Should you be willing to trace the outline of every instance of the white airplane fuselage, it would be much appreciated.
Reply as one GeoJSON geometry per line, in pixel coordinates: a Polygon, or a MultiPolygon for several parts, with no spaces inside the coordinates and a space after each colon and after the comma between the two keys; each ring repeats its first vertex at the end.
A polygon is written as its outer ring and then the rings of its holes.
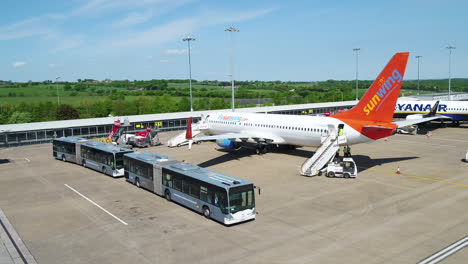
{"type": "Polygon", "coordinates": [[[366,142],[372,140],[354,129],[342,121],[331,117],[303,116],[272,114],[244,113],[237,112],[220,112],[216,113],[211,113],[206,119],[201,121],[206,125],[200,130],[208,135],[219,135],[229,133],[253,134],[260,135],[266,138],[278,139],[269,143],[274,144],[282,144],[302,146],[310,146],[317,147],[321,145],[322,138],[330,133],[337,133],[339,124],[343,124],[344,131],[348,144],[354,144],[366,142]],[[334,127],[333,131],[330,131],[330,125],[334,127]]]}

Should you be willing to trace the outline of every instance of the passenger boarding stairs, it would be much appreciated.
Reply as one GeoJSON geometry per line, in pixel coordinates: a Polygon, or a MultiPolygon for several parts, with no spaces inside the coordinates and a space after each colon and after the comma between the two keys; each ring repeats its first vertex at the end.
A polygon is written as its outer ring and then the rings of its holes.
{"type": "Polygon", "coordinates": [[[319,174],[320,170],[326,166],[328,162],[334,158],[337,150],[339,149],[341,144],[346,144],[346,137],[342,136],[338,137],[337,132],[334,126],[329,125],[329,134],[323,137],[322,143],[313,156],[304,162],[301,168],[301,174],[305,176],[314,176],[319,174]]]}

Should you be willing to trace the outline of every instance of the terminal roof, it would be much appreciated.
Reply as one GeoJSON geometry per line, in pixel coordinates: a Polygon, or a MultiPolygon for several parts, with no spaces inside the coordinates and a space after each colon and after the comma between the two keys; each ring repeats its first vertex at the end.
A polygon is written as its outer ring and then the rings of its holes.
{"type": "Polygon", "coordinates": [[[59,137],[61,138],[56,138],[53,140],[65,142],[74,143],[81,142],[79,143],[87,142],[88,140],[84,138],[78,137],[59,137]]]}
{"type": "MultiPolygon", "coordinates": [[[[126,117],[132,123],[155,121],[159,121],[179,119],[185,119],[191,117],[199,118],[203,114],[208,114],[212,112],[231,111],[230,109],[210,110],[188,112],[180,112],[170,113],[154,114],[113,117],[94,118],[86,119],[68,120],[41,122],[0,125],[0,132],[13,132],[30,131],[54,129],[60,129],[92,126],[113,125],[116,120],[123,121],[126,117]]],[[[256,113],[262,113],[278,111],[287,111],[295,109],[321,108],[324,107],[345,107],[355,105],[356,101],[345,101],[341,102],[336,102],[318,103],[294,105],[271,106],[246,108],[238,109],[239,112],[256,113]]]]}

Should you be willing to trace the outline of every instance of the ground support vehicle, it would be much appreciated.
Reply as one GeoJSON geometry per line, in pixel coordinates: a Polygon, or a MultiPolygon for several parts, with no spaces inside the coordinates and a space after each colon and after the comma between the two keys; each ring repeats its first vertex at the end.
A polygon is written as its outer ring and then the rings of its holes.
{"type": "Polygon", "coordinates": [[[357,174],[357,168],[355,163],[352,157],[343,157],[342,159],[338,158],[335,158],[330,161],[325,169],[326,175],[328,177],[335,177],[352,178],[356,178],[357,174]]]}

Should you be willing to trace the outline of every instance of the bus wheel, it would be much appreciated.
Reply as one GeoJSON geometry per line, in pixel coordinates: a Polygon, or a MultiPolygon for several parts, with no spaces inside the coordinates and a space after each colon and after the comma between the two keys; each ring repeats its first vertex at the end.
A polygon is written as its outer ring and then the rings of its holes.
{"type": "Polygon", "coordinates": [[[348,173],[344,173],[344,178],[350,178],[350,174],[348,173]]]}
{"type": "Polygon", "coordinates": [[[136,177],[135,182],[136,187],[140,188],[140,183],[138,177],[137,179],[136,177]]]}
{"type": "Polygon", "coordinates": [[[165,198],[167,201],[171,201],[171,197],[170,192],[171,191],[167,190],[165,192],[165,198]]]}
{"type": "Polygon", "coordinates": [[[107,170],[106,167],[103,166],[102,168],[102,172],[103,174],[107,174],[107,170]]]}
{"type": "Polygon", "coordinates": [[[64,154],[62,156],[62,161],[66,162],[66,158],[64,154]]]}
{"type": "Polygon", "coordinates": [[[328,172],[327,176],[331,178],[335,177],[335,173],[331,171],[329,172],[328,172]]]}
{"type": "Polygon", "coordinates": [[[206,218],[210,218],[211,214],[211,211],[210,210],[207,206],[203,206],[202,212],[203,210],[203,214],[206,218]]]}

